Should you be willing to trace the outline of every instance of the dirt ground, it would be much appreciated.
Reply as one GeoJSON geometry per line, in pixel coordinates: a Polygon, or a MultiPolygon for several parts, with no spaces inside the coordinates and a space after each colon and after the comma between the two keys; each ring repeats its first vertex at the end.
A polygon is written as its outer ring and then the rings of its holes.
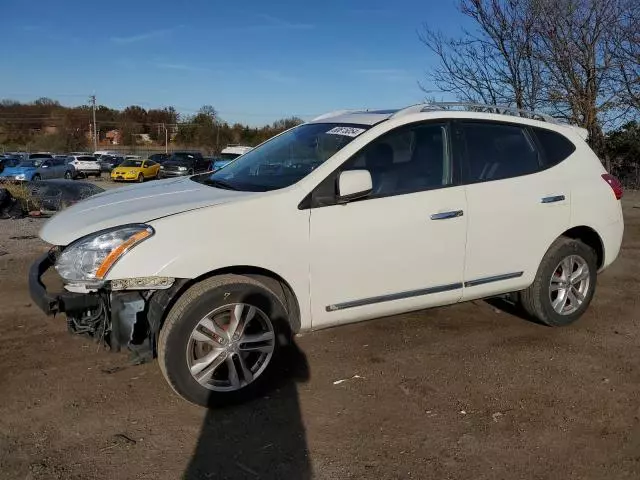
{"type": "Polygon", "coordinates": [[[239,407],[210,412],[186,403],[172,393],[155,363],[131,367],[125,354],[110,354],[84,338],[67,335],[64,318],[48,319],[32,303],[27,292],[26,271],[37,254],[47,248],[34,236],[43,220],[0,221],[0,479],[64,479],[99,478],[174,479],[178,478],[385,479],[640,479],[640,194],[627,192],[624,202],[626,229],[621,258],[600,277],[593,306],[576,325],[560,329],[544,328],[482,301],[387,318],[298,337],[299,367],[270,395],[239,407]]]}

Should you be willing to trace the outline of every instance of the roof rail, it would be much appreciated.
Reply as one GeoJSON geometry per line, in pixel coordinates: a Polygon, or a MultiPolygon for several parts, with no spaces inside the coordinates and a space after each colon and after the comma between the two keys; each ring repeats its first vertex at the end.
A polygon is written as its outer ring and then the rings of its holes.
{"type": "Polygon", "coordinates": [[[402,116],[413,113],[419,113],[431,111],[456,110],[491,113],[505,115],[509,115],[545,121],[550,123],[559,124],[564,124],[557,119],[548,115],[536,112],[519,109],[515,107],[467,102],[433,102],[413,105],[400,110],[391,116],[391,118],[402,116]]]}
{"type": "Polygon", "coordinates": [[[329,112],[312,119],[311,122],[313,122],[337,116],[355,112],[359,110],[337,110],[335,111],[329,112]]]}

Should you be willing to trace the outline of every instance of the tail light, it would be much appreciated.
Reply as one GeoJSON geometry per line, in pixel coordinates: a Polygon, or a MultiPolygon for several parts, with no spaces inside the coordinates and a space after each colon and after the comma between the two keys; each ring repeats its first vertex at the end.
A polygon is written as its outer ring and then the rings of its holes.
{"type": "Polygon", "coordinates": [[[602,174],[603,180],[608,183],[612,190],[617,200],[620,200],[623,196],[623,187],[619,180],[614,176],[610,174],[602,174]]]}

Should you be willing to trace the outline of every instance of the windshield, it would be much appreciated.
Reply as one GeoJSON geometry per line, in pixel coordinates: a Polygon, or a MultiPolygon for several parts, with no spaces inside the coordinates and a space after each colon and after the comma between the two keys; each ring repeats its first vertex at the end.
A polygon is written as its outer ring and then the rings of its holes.
{"type": "Polygon", "coordinates": [[[32,167],[30,168],[38,167],[43,163],[44,159],[36,159],[34,160],[23,160],[17,165],[20,167],[32,167]]]}
{"type": "Polygon", "coordinates": [[[192,177],[194,181],[212,186],[245,191],[268,191],[287,187],[299,181],[362,133],[370,126],[324,123],[322,124],[305,124],[288,131],[272,139],[238,158],[224,168],[212,174],[199,175],[192,177]]]}
{"type": "Polygon", "coordinates": [[[220,155],[220,159],[227,160],[232,160],[240,156],[240,154],[234,153],[221,153],[220,155]]]}
{"type": "Polygon", "coordinates": [[[29,155],[30,160],[31,159],[48,159],[52,158],[52,155],[48,154],[33,154],[29,155]]]}
{"type": "Polygon", "coordinates": [[[143,161],[142,160],[138,160],[128,159],[130,160],[126,160],[119,166],[124,167],[141,167],[143,163],[143,161]]]}

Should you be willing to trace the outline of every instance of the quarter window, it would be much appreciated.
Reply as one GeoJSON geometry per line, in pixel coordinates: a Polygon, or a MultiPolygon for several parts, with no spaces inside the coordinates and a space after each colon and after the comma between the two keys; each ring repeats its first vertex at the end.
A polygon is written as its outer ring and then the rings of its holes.
{"type": "Polygon", "coordinates": [[[575,145],[562,135],[553,131],[541,128],[532,128],[544,152],[545,167],[549,167],[554,166],[561,162],[572,154],[576,149],[575,145]]]}
{"type": "Polygon", "coordinates": [[[451,184],[451,172],[447,144],[447,130],[445,125],[437,124],[420,124],[400,128],[388,133],[373,141],[355,156],[344,164],[341,170],[367,169],[371,174],[373,186],[371,197],[383,197],[427,190],[445,186],[451,184]]]}
{"type": "Polygon", "coordinates": [[[535,148],[534,143],[527,133],[526,129],[518,126],[494,123],[469,122],[462,123],[466,144],[467,159],[466,180],[470,183],[497,180],[531,174],[541,169],[538,153],[535,148]]]}

